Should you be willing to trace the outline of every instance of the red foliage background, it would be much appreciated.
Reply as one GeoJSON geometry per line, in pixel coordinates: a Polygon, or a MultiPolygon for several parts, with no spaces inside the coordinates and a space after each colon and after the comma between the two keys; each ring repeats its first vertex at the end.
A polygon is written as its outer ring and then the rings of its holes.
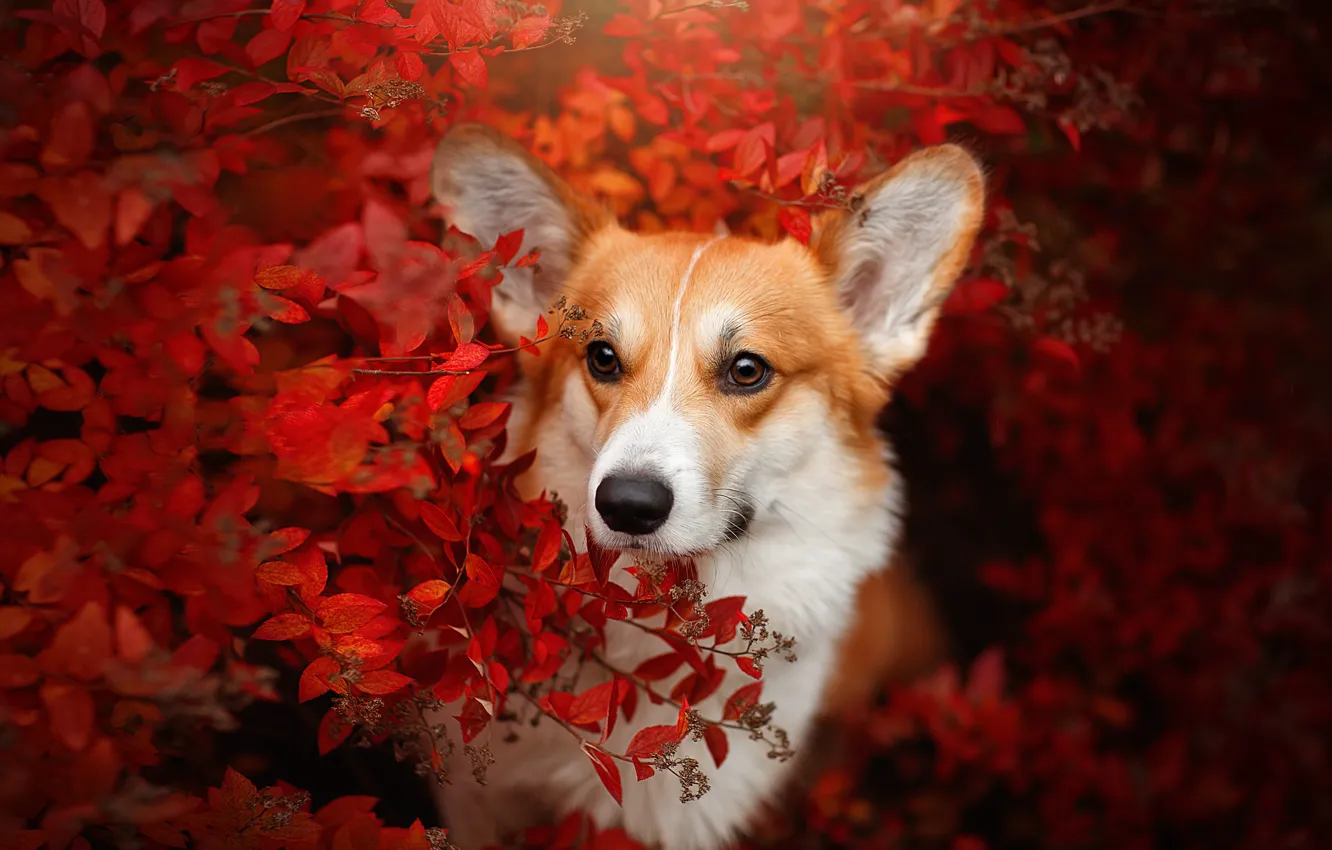
{"type": "MultiPolygon", "coordinates": [[[[469,729],[481,730],[504,699],[539,700],[605,770],[609,793],[695,727],[720,760],[758,686],[740,693],[726,718],[690,717],[683,706],[716,688],[718,664],[753,665],[707,648],[744,624],[742,600],[715,602],[701,650],[678,638],[679,616],[662,623],[661,584],[608,585],[594,555],[570,558],[553,501],[521,502],[510,483],[526,462],[497,466],[508,408],[488,398],[572,323],[556,313],[522,354],[497,349],[485,324],[490,289],[517,258],[512,237],[486,247],[444,233],[428,198],[427,171],[438,133],[458,119],[500,126],[638,229],[711,228],[808,238],[810,212],[844,203],[847,187],[919,145],[960,138],[990,163],[994,201],[985,237],[926,358],[885,413],[914,494],[907,541],[950,634],[954,661],[921,683],[896,684],[839,730],[845,753],[806,778],[802,801],[754,841],[782,847],[1315,847],[1329,832],[1329,625],[1329,296],[1314,270],[1329,268],[1332,155],[1319,10],[1260,0],[1005,0],[528,4],[512,0],[123,0],[56,0],[0,10],[0,198],[0,501],[0,841],[7,847],[444,847],[424,786],[440,761],[418,709],[467,695],[469,729]],[[550,680],[559,658],[596,649],[567,628],[631,617],[666,636],[660,666],[697,671],[669,695],[652,689],[655,670],[620,671],[613,686],[570,695],[550,680]],[[627,754],[601,750],[597,737],[644,698],[681,703],[681,726],[651,728],[627,754]],[[414,653],[406,638],[424,628],[444,649],[414,653]],[[499,592],[503,572],[525,575],[526,594],[499,592]]],[[[532,833],[531,846],[574,847],[579,824],[532,833]]],[[[581,846],[627,846],[613,831],[581,846]]]]}

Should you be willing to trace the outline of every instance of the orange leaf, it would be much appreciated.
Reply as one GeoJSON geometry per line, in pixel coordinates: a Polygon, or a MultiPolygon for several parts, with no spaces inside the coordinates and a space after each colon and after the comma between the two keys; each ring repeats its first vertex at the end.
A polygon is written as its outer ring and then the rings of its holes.
{"type": "Polygon", "coordinates": [[[261,625],[253,634],[251,638],[263,640],[288,640],[304,636],[310,631],[311,623],[304,615],[293,613],[286,613],[274,616],[261,625]]]}
{"type": "Polygon", "coordinates": [[[388,606],[383,603],[365,595],[354,593],[342,593],[323,599],[317,610],[323,627],[330,633],[339,634],[351,632],[371,621],[388,606]]]}
{"type": "Polygon", "coordinates": [[[434,579],[420,583],[405,595],[422,608],[432,611],[442,603],[451,586],[446,580],[434,579]]]}
{"type": "Polygon", "coordinates": [[[414,681],[411,677],[389,670],[375,670],[363,675],[359,682],[355,683],[356,688],[365,693],[376,695],[387,695],[403,688],[414,681]]]}

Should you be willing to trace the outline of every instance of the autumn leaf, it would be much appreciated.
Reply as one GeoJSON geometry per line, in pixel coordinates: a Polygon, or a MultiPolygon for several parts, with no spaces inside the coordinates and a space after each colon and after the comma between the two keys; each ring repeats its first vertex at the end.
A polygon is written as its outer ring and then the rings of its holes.
{"type": "Polygon", "coordinates": [[[448,371],[465,371],[474,369],[484,363],[490,354],[490,350],[478,343],[468,342],[460,345],[445,361],[439,368],[448,371]]]}
{"type": "Polygon", "coordinates": [[[484,59],[474,50],[450,53],[449,59],[452,66],[461,78],[474,87],[481,89],[486,88],[488,81],[488,71],[484,59]]]}
{"type": "Polygon", "coordinates": [[[72,683],[51,681],[43,684],[39,690],[40,698],[49,718],[51,730],[62,743],[71,750],[78,751],[84,749],[91,739],[96,710],[92,697],[84,686],[72,683]]]}
{"type": "Polygon", "coordinates": [[[319,657],[310,662],[301,673],[298,685],[298,701],[304,703],[321,695],[329,690],[330,686],[327,679],[339,672],[341,668],[336,661],[328,657],[319,657]]]}
{"type": "Polygon", "coordinates": [[[271,19],[276,30],[284,32],[291,29],[298,20],[304,11],[306,4],[305,0],[273,0],[270,12],[271,19]]]}
{"type": "Polygon", "coordinates": [[[69,177],[49,178],[43,182],[39,191],[42,197],[50,206],[56,220],[67,228],[89,249],[95,249],[104,244],[112,219],[113,197],[103,177],[91,171],[82,171],[69,177]]]}
{"type": "Polygon", "coordinates": [[[668,744],[679,743],[683,738],[684,732],[679,729],[677,725],[656,725],[643,728],[634,735],[625,751],[625,755],[634,758],[651,759],[660,753],[663,746],[668,744]]]}
{"type": "Polygon", "coordinates": [[[603,785],[618,805],[623,805],[622,798],[622,783],[618,768],[614,760],[603,750],[584,741],[581,747],[591,761],[596,772],[603,785]]]}
{"type": "Polygon", "coordinates": [[[390,670],[375,670],[363,675],[359,681],[355,683],[354,687],[365,693],[376,695],[386,695],[400,690],[413,682],[412,678],[390,670]]]}
{"type": "Polygon", "coordinates": [[[287,613],[274,616],[259,626],[252,635],[253,639],[270,640],[289,640],[304,636],[309,633],[311,626],[310,620],[303,615],[292,613],[287,613]]]}
{"type": "Polygon", "coordinates": [[[336,634],[351,632],[372,620],[387,607],[384,603],[362,594],[352,593],[343,593],[322,599],[317,611],[322,626],[331,633],[336,634]]]}

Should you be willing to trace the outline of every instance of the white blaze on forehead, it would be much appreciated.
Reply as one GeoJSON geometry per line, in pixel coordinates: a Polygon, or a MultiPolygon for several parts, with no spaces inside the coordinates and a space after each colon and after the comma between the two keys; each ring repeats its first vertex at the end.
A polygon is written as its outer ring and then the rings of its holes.
{"type": "Polygon", "coordinates": [[[667,372],[660,394],[652,406],[660,404],[671,405],[671,395],[678,367],[679,357],[680,328],[682,320],[682,305],[690,284],[696,264],[704,251],[722,237],[714,237],[696,247],[691,256],[681,280],[674,303],[670,339],[669,357],[667,372]]]}
{"type": "MultiPolygon", "coordinates": [[[[700,461],[702,450],[697,433],[672,402],[681,356],[681,332],[683,305],[697,264],[704,251],[721,237],[714,237],[698,246],[692,253],[679,284],[673,308],[667,371],[659,394],[645,409],[632,415],[611,434],[594,463],[589,482],[588,504],[594,503],[597,487],[606,476],[614,474],[645,475],[662,479],[672,491],[674,502],[669,518],[651,537],[655,547],[674,552],[693,551],[718,539],[725,516],[714,510],[708,497],[708,486],[700,461]]],[[[611,532],[593,510],[588,520],[603,541],[615,546],[630,545],[632,538],[611,532]]]]}

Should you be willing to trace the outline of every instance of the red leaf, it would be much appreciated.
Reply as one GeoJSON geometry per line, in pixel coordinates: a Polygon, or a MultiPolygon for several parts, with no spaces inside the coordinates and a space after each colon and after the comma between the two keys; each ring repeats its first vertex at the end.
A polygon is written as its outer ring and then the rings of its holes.
{"type": "Polygon", "coordinates": [[[462,300],[456,294],[449,298],[447,310],[451,329],[458,344],[462,345],[472,342],[475,331],[475,323],[472,315],[462,300]]]}
{"type": "Polygon", "coordinates": [[[425,70],[424,64],[417,52],[400,50],[396,53],[395,66],[399,76],[403,79],[409,81],[416,81],[421,77],[425,70]]]}
{"type": "Polygon", "coordinates": [[[354,687],[363,692],[375,695],[386,695],[402,689],[414,681],[411,677],[389,670],[376,670],[364,674],[354,687]]]}
{"type": "Polygon", "coordinates": [[[723,714],[723,720],[728,721],[737,719],[747,710],[758,703],[761,696],[762,683],[753,683],[742,687],[728,698],[723,714]]]}
{"type": "Polygon", "coordinates": [[[118,606],[115,613],[114,624],[117,654],[122,658],[131,662],[139,662],[153,649],[155,642],[141,620],[128,607],[118,606]]]}
{"type": "Polygon", "coordinates": [[[618,804],[622,806],[622,781],[615,761],[604,751],[584,741],[582,748],[592,762],[598,776],[607,790],[618,804]]]}
{"type": "Polygon", "coordinates": [[[39,189],[41,196],[49,205],[58,222],[75,235],[84,246],[90,249],[96,249],[104,245],[113,214],[113,195],[107,188],[105,178],[90,171],[83,171],[73,176],[43,181],[39,189]]]}
{"type": "Polygon", "coordinates": [[[655,770],[649,765],[637,759],[633,759],[633,763],[635,770],[637,780],[640,782],[651,777],[655,774],[655,770]]]}
{"type": "Polygon", "coordinates": [[[646,727],[635,734],[624,754],[632,758],[652,758],[656,756],[664,745],[670,743],[678,743],[683,739],[684,734],[677,725],[656,725],[646,727]]]}
{"type": "Polygon", "coordinates": [[[656,681],[666,678],[676,671],[685,661],[683,656],[675,652],[670,652],[648,659],[637,666],[633,672],[635,677],[648,681],[656,681]]]}
{"type": "Polygon", "coordinates": [[[488,81],[488,71],[484,60],[476,50],[463,51],[450,54],[450,62],[461,78],[476,88],[486,88],[488,81]]]}
{"type": "Polygon", "coordinates": [[[245,51],[253,67],[257,68],[277,58],[286,54],[292,43],[292,36],[287,32],[276,29],[263,29],[246,44],[245,51]]]}
{"type": "Polygon", "coordinates": [[[468,342],[459,346],[439,368],[446,371],[468,371],[481,365],[490,356],[490,350],[484,346],[473,342],[468,342]]]}
{"type": "Polygon", "coordinates": [[[352,726],[344,722],[335,709],[330,709],[325,715],[321,722],[317,735],[318,750],[321,755],[326,755],[348,738],[352,730],[352,726]]]}
{"type": "Polygon", "coordinates": [[[61,682],[48,682],[40,688],[39,695],[48,715],[52,733],[71,750],[79,751],[86,747],[90,740],[95,719],[95,707],[92,697],[84,687],[76,684],[61,682]]]}
{"type": "Polygon", "coordinates": [[[293,613],[286,613],[274,616],[260,626],[252,635],[252,639],[273,640],[288,640],[304,636],[310,631],[311,623],[304,615],[293,613]]]}
{"type": "Polygon", "coordinates": [[[386,608],[385,604],[373,598],[358,593],[342,593],[323,599],[317,610],[322,625],[330,633],[341,634],[350,632],[368,623],[386,608]]]}
{"type": "Polygon", "coordinates": [[[301,674],[298,686],[298,701],[303,703],[319,696],[328,691],[330,686],[325,679],[339,672],[341,668],[336,661],[328,657],[319,657],[312,661],[301,674]]]}
{"type": "Polygon", "coordinates": [[[306,4],[305,0],[273,0],[270,13],[275,29],[282,31],[287,31],[297,22],[304,11],[306,4]]]}
{"type": "Polygon", "coordinates": [[[606,718],[610,710],[611,700],[615,686],[613,681],[599,684],[576,696],[565,714],[567,720],[574,725],[591,725],[600,722],[606,718]]]}
{"type": "Polygon", "coordinates": [[[762,673],[752,658],[745,656],[735,658],[736,666],[748,675],[756,679],[762,678],[762,673]]]}
{"type": "Polygon", "coordinates": [[[447,512],[442,508],[432,503],[420,503],[421,517],[426,526],[439,538],[448,542],[461,542],[465,539],[447,512]]]}
{"type": "Polygon", "coordinates": [[[812,224],[808,211],[801,206],[783,206],[779,214],[779,221],[785,230],[803,244],[808,245],[812,234],[812,224]]]}
{"type": "Polygon", "coordinates": [[[309,536],[311,532],[307,529],[292,526],[275,530],[269,534],[265,551],[267,556],[279,555],[299,547],[309,536]]]}
{"type": "Polygon", "coordinates": [[[586,547],[595,579],[599,585],[605,585],[608,581],[610,570],[618,559],[618,553],[604,548],[597,544],[592,535],[590,528],[585,527],[585,533],[586,547]]]}
{"type": "Polygon", "coordinates": [[[176,89],[181,92],[187,92],[197,83],[210,80],[227,72],[227,68],[219,63],[200,58],[184,58],[176,62],[172,67],[175,74],[175,81],[176,89]]]}
{"type": "Polygon", "coordinates": [[[521,245],[524,235],[524,229],[520,229],[502,235],[497,239],[494,249],[496,255],[502,265],[506,265],[511,262],[521,245]]]}
{"type": "Polygon", "coordinates": [[[451,407],[470,396],[486,377],[486,373],[479,371],[460,376],[448,375],[442,376],[433,383],[427,393],[427,405],[432,412],[451,407]]]}
{"type": "Polygon", "coordinates": [[[704,739],[717,767],[721,767],[728,753],[729,745],[727,737],[723,728],[715,724],[710,724],[705,728],[704,739]]]}
{"type": "Polygon", "coordinates": [[[544,316],[538,316],[536,328],[536,339],[540,340],[549,334],[549,329],[547,321],[544,316]]]}
{"type": "Polygon", "coordinates": [[[458,420],[459,427],[465,430],[478,430],[489,426],[509,411],[511,405],[507,402],[483,402],[471,405],[458,420]]]}
{"type": "Polygon", "coordinates": [[[280,586],[294,586],[304,584],[318,579],[317,571],[309,564],[294,563],[285,561],[271,561],[259,565],[255,570],[255,577],[268,583],[280,586]]]}
{"type": "Polygon", "coordinates": [[[532,569],[536,572],[542,572],[554,563],[560,552],[562,540],[561,528],[558,522],[549,520],[543,524],[534,546],[532,561],[532,569]]]}
{"type": "Polygon", "coordinates": [[[525,597],[524,604],[525,618],[530,622],[535,623],[556,610],[557,604],[553,589],[546,581],[537,581],[525,597]]]}

